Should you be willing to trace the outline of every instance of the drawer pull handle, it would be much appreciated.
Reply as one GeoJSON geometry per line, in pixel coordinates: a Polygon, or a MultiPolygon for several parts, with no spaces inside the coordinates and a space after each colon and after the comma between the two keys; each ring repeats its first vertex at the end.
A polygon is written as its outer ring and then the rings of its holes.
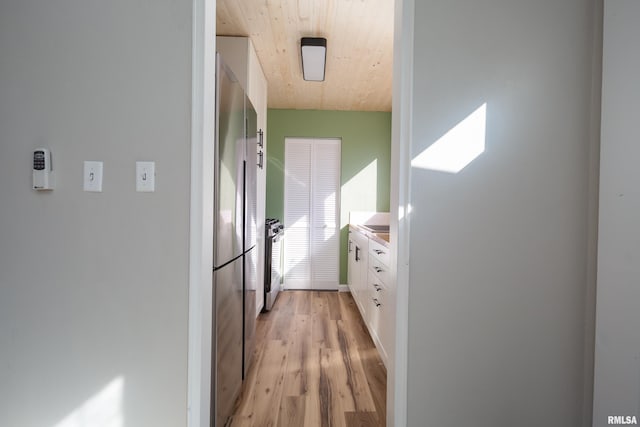
{"type": "Polygon", "coordinates": [[[382,290],[382,289],[379,285],[375,284],[373,285],[376,291],[378,292],[382,290]]]}
{"type": "Polygon", "coordinates": [[[374,249],[374,252],[379,255],[384,254],[385,252],[381,250],[377,249],[374,249]]]}
{"type": "Polygon", "coordinates": [[[374,266],[374,270],[378,273],[382,272],[384,270],[382,269],[381,268],[376,266],[375,268],[374,266]]]}
{"type": "Polygon", "coordinates": [[[376,307],[380,307],[381,305],[381,303],[375,298],[374,297],[373,301],[376,307]]]}

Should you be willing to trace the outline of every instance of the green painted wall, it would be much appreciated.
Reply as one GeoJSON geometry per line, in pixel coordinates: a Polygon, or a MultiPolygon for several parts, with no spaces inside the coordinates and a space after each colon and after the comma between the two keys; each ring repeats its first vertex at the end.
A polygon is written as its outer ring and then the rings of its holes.
{"type": "Polygon", "coordinates": [[[340,245],[340,283],[347,284],[347,259],[348,219],[350,211],[372,211],[389,212],[391,122],[391,112],[369,112],[269,109],[267,119],[267,196],[266,207],[267,217],[284,218],[284,141],[286,137],[329,137],[342,139],[341,154],[341,222],[340,245]]]}

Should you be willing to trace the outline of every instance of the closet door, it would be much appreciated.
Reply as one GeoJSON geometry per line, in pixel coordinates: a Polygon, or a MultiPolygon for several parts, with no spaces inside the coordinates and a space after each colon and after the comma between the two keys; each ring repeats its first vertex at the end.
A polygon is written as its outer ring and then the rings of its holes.
{"type": "Polygon", "coordinates": [[[339,218],[341,141],[337,139],[310,139],[286,138],[285,146],[285,289],[337,289],[339,281],[339,218]]]}
{"type": "Polygon", "coordinates": [[[312,169],[312,191],[310,251],[311,257],[312,289],[337,289],[339,282],[339,204],[340,174],[340,140],[322,140],[315,140],[313,144],[312,169]]]}
{"type": "Polygon", "coordinates": [[[310,216],[311,196],[311,171],[312,145],[308,140],[285,139],[285,152],[284,223],[285,227],[284,250],[284,287],[290,289],[306,289],[310,288],[311,267],[310,262],[310,228],[311,220],[310,216]]]}

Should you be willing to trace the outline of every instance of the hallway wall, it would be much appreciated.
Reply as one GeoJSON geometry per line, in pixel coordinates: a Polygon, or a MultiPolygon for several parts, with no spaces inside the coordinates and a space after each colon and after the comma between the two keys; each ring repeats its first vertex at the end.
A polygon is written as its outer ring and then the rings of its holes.
{"type": "Polygon", "coordinates": [[[595,234],[593,192],[593,147],[598,141],[592,130],[593,110],[599,108],[596,51],[598,35],[596,1],[429,0],[415,1],[413,46],[411,138],[409,208],[409,258],[399,260],[398,265],[408,265],[408,426],[448,426],[471,425],[482,427],[516,425],[525,427],[590,425],[590,401],[585,398],[590,382],[587,350],[593,308],[587,300],[596,282],[588,272],[595,259],[590,251],[595,234]],[[450,167],[451,160],[467,165],[460,169],[450,167]],[[446,144],[461,147],[446,155],[446,144]],[[477,154],[461,160],[459,154],[477,154]],[[428,149],[444,140],[437,150],[428,149]]]}
{"type": "Polygon", "coordinates": [[[24,427],[98,425],[175,427],[187,425],[187,352],[191,94],[192,3],[163,0],[124,1],[8,0],[0,2],[0,425],[24,427]],[[31,151],[40,146],[51,148],[57,183],[52,193],[31,190],[31,151]],[[135,161],[156,161],[156,193],[135,193],[135,161]],[[82,177],[84,160],[104,161],[103,193],[83,192],[82,177]]]}
{"type": "Polygon", "coordinates": [[[594,426],[606,425],[610,416],[633,416],[640,419],[640,311],[637,306],[640,299],[640,211],[640,197],[637,160],[640,156],[640,147],[637,136],[638,108],[640,101],[640,53],[637,47],[640,40],[640,29],[637,24],[640,17],[640,3],[632,0],[607,0],[605,4],[604,27],[601,175],[600,182],[600,214],[599,235],[595,380],[594,401],[594,426]]]}

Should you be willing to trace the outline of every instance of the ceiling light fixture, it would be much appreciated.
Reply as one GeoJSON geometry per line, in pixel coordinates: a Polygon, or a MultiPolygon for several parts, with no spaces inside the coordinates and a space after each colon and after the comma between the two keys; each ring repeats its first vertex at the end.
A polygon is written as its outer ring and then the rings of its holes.
{"type": "Polygon", "coordinates": [[[304,81],[324,81],[325,77],[326,47],[326,38],[303,37],[301,40],[301,50],[303,77],[304,81]]]}

